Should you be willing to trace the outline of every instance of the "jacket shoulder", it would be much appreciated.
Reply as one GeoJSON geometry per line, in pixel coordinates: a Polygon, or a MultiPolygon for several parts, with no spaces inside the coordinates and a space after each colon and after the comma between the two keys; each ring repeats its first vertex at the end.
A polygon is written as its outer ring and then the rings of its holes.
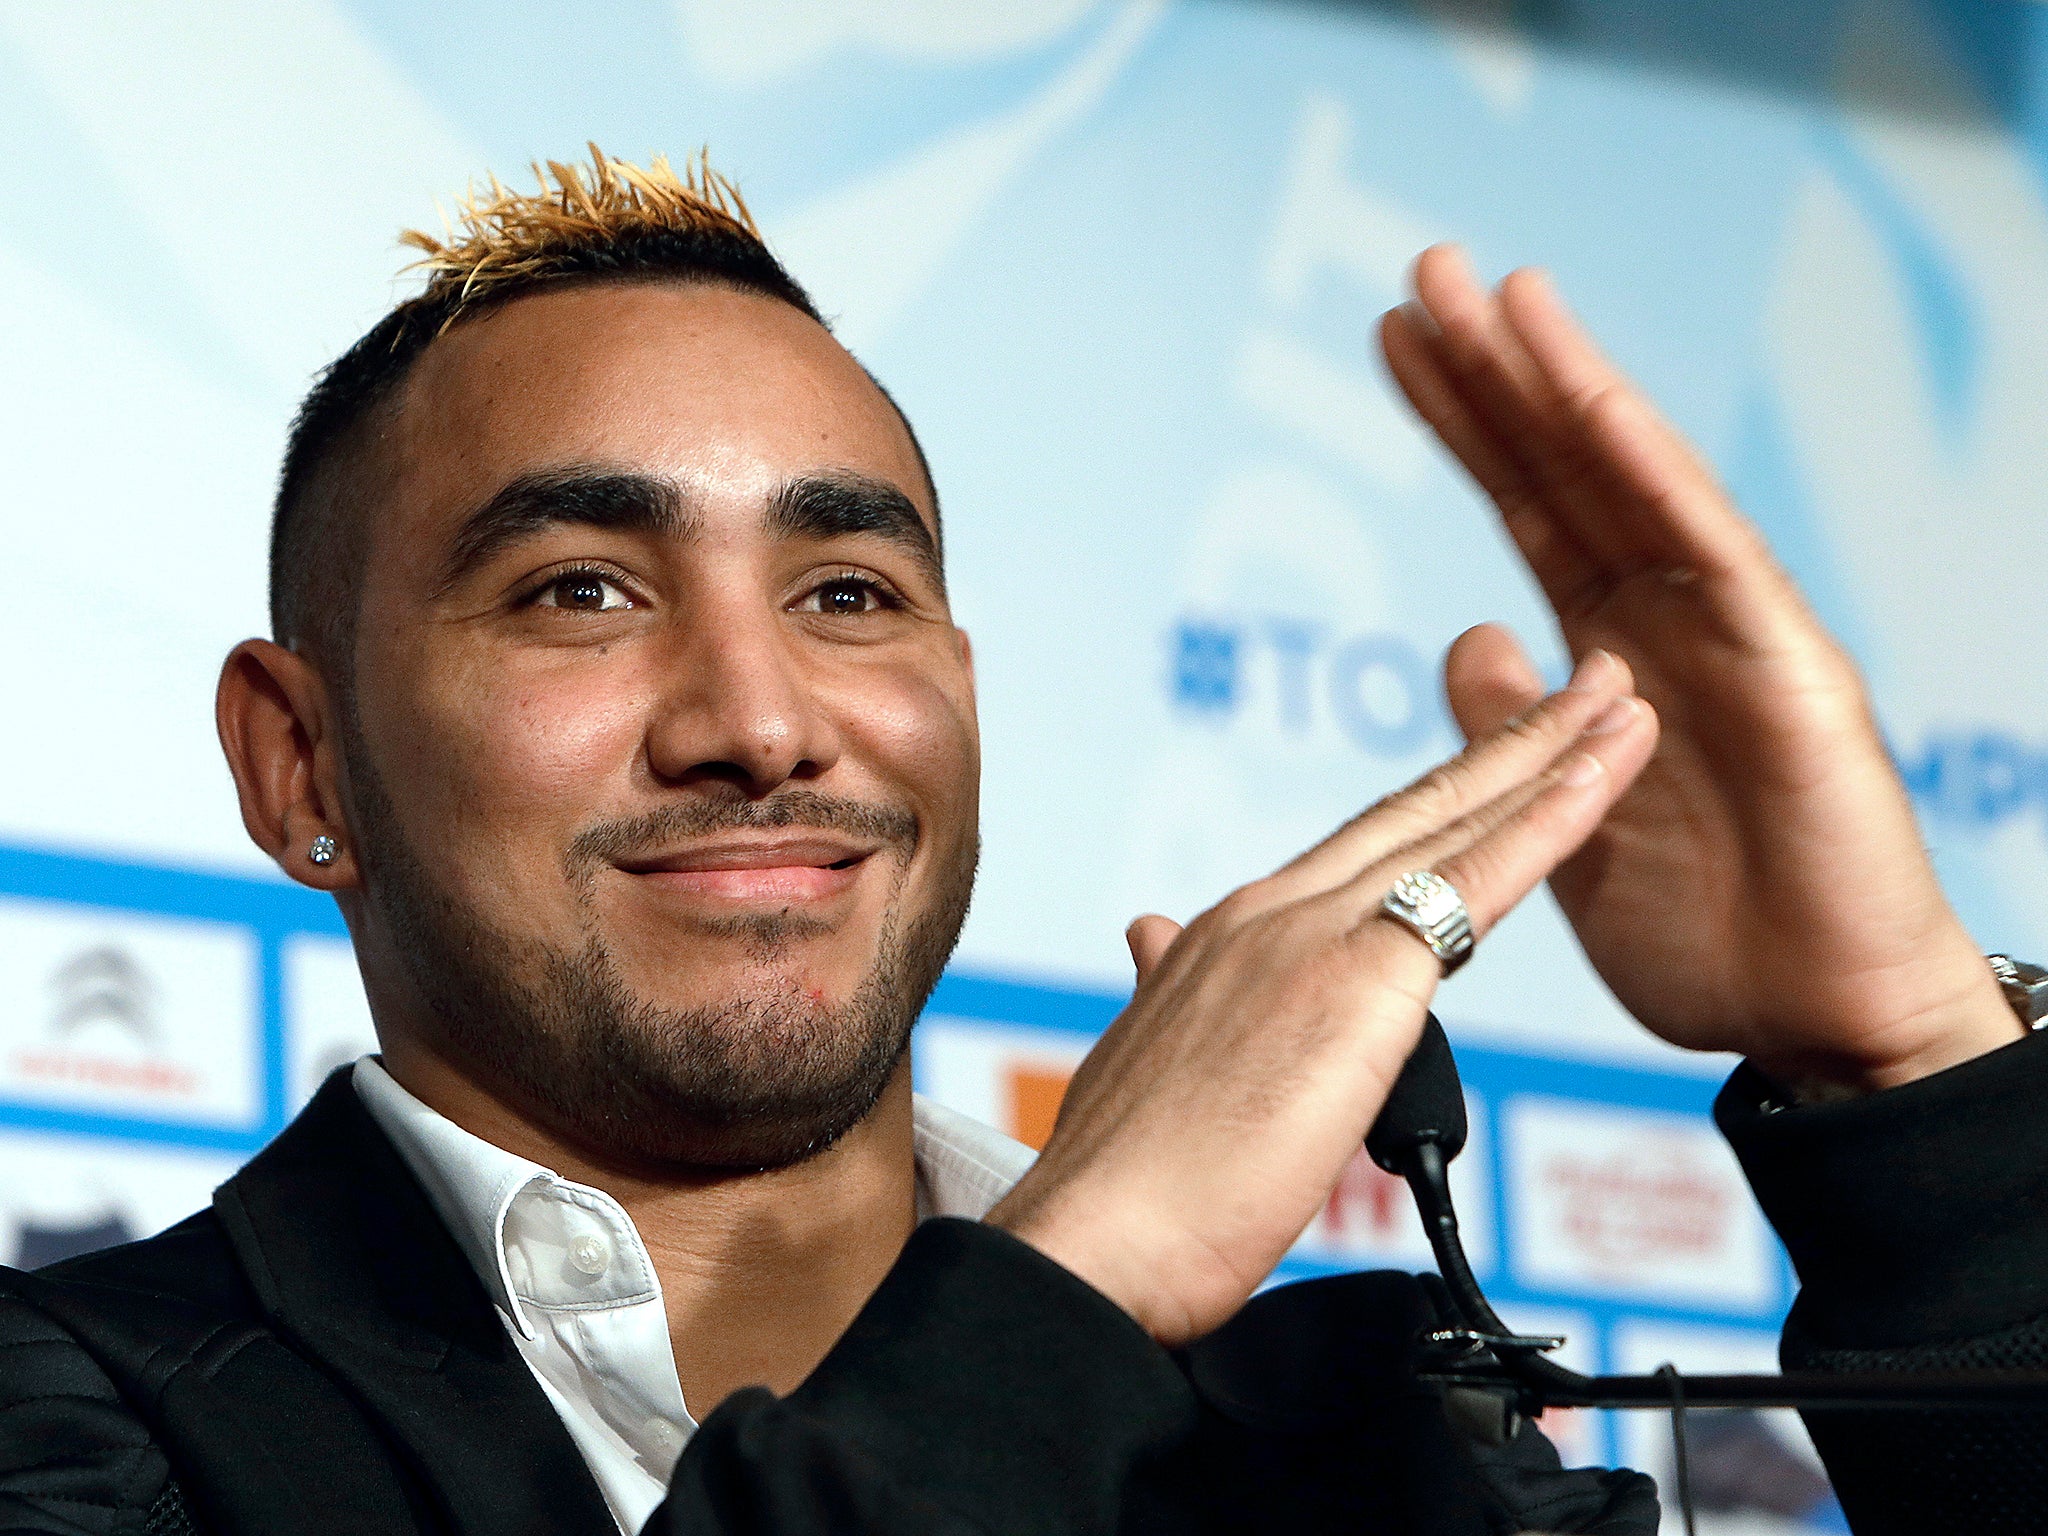
{"type": "Polygon", "coordinates": [[[13,1275],[13,1294],[64,1328],[135,1401],[147,1402],[170,1375],[203,1353],[213,1354],[233,1340],[269,1329],[217,1215],[210,1210],[197,1213],[157,1236],[76,1258],[29,1274],[13,1275]]]}
{"type": "Polygon", "coordinates": [[[150,1513],[178,1500],[165,1453],[77,1334],[33,1296],[35,1278],[0,1268],[0,1530],[79,1536],[150,1529],[150,1513]]]}
{"type": "Polygon", "coordinates": [[[88,1304],[113,1311],[174,1305],[226,1319],[256,1317],[260,1310],[217,1214],[210,1209],[197,1212],[155,1236],[70,1259],[35,1272],[33,1280],[88,1304]]]}
{"type": "MultiPolygon", "coordinates": [[[[56,1536],[168,1536],[284,1530],[354,1536],[439,1529],[433,1497],[380,1432],[380,1419],[263,1296],[265,1252],[251,1256],[235,1237],[232,1196],[246,1169],[204,1210],[156,1236],[27,1273],[0,1270],[0,1532],[56,1536]]],[[[318,1230],[344,1246],[350,1232],[329,1191],[286,1191],[272,1203],[289,1208],[288,1225],[318,1230]]],[[[317,1163],[324,1153],[332,1177],[347,1186],[358,1171],[347,1146],[324,1147],[288,1133],[279,1141],[317,1163]]],[[[378,1310],[381,1294],[347,1317],[373,1357],[383,1361],[391,1322],[378,1310]]],[[[317,1288],[332,1275],[297,1276],[317,1288]]]]}

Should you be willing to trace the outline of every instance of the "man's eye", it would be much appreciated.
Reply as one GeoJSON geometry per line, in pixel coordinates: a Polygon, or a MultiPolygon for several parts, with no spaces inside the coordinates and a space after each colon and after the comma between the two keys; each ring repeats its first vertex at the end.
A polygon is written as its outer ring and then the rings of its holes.
{"type": "Polygon", "coordinates": [[[536,593],[535,602],[540,606],[549,606],[578,611],[604,611],[633,607],[632,601],[616,583],[595,572],[573,571],[557,577],[536,593]]]}
{"type": "Polygon", "coordinates": [[[848,577],[825,582],[808,594],[805,605],[811,611],[829,615],[850,615],[874,611],[886,605],[875,583],[864,579],[848,577]]]}

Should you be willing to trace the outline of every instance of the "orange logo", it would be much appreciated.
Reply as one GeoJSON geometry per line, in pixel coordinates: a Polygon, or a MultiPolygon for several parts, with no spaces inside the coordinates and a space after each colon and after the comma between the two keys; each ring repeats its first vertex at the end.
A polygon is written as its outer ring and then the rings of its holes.
{"type": "Polygon", "coordinates": [[[1013,1061],[1005,1067],[1003,1082],[1008,1135],[1036,1150],[1042,1150],[1052,1133],[1064,1095],[1072,1076],[1071,1070],[1013,1061]]]}

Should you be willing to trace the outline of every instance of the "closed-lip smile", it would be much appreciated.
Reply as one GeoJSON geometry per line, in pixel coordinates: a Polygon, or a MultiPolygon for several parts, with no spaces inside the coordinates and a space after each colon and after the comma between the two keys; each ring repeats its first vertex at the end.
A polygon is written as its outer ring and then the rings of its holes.
{"type": "Polygon", "coordinates": [[[875,844],[832,833],[806,830],[765,836],[732,836],[709,839],[683,847],[619,859],[616,867],[675,892],[722,901],[787,905],[833,896],[853,885],[863,864],[876,850],[875,844]]]}

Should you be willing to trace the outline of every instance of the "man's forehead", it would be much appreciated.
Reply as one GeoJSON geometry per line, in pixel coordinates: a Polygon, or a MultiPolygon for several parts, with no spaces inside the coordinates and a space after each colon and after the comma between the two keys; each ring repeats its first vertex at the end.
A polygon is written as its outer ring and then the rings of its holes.
{"type": "Polygon", "coordinates": [[[426,350],[394,403],[392,426],[404,519],[420,534],[427,524],[450,524],[514,480],[568,463],[603,464],[672,482],[703,507],[724,500],[763,506],[794,480],[834,474],[897,487],[935,525],[922,464],[905,424],[879,387],[824,328],[785,302],[763,296],[704,284],[607,282],[528,295],[459,326],[426,350]]]}

